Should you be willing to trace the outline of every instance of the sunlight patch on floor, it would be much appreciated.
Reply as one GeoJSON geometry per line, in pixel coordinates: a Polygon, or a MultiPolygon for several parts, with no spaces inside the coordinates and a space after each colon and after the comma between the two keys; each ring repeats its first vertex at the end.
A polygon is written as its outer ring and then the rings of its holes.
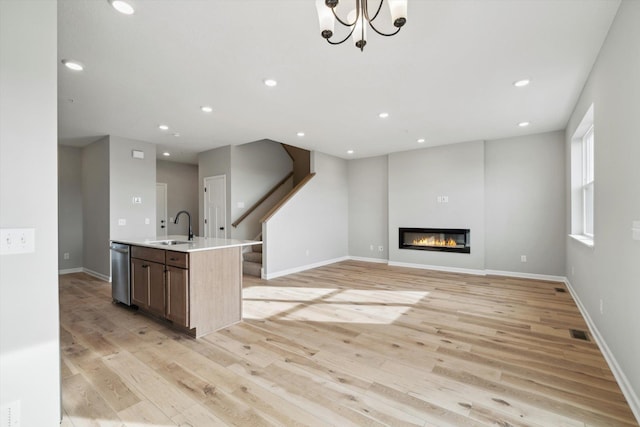
{"type": "Polygon", "coordinates": [[[243,308],[243,318],[256,320],[269,319],[300,321],[381,324],[389,324],[395,321],[414,305],[427,296],[430,292],[375,290],[348,290],[320,288],[281,287],[264,286],[244,289],[243,308]]]}

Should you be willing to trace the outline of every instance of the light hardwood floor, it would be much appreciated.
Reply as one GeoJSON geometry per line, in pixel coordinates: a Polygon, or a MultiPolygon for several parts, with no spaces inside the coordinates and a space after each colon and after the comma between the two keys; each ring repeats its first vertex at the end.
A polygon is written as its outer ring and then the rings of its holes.
{"type": "Polygon", "coordinates": [[[348,261],[269,281],[244,276],[244,321],[196,341],[136,312],[111,302],[110,285],[81,273],[60,276],[63,426],[260,426],[264,425],[361,426],[638,426],[596,343],[570,338],[569,329],[588,330],[570,294],[556,291],[563,284],[511,278],[471,276],[348,261]]]}

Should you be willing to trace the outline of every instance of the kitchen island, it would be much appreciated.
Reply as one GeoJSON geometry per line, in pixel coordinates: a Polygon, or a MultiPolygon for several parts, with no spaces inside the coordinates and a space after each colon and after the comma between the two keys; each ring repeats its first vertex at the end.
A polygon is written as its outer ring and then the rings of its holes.
{"type": "Polygon", "coordinates": [[[130,245],[131,303],[137,306],[140,310],[170,322],[176,327],[197,338],[242,320],[242,247],[262,243],[258,241],[196,237],[190,242],[186,236],[168,236],[166,237],[135,239],[113,239],[112,242],[130,245]]]}

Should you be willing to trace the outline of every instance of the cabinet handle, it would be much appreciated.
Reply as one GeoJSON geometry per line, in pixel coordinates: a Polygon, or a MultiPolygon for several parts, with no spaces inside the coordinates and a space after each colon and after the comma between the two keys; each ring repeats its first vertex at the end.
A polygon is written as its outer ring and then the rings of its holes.
{"type": "Polygon", "coordinates": [[[150,266],[146,264],[144,264],[143,263],[142,268],[147,268],[150,266]]]}
{"type": "Polygon", "coordinates": [[[171,261],[176,261],[179,259],[175,258],[170,258],[171,261]]]}

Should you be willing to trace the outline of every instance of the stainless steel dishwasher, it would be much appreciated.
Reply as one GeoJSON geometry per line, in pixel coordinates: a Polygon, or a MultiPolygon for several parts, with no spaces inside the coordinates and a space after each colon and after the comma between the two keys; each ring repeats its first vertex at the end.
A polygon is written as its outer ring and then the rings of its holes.
{"type": "Polygon", "coordinates": [[[111,254],[111,267],[112,289],[112,297],[114,301],[120,302],[129,306],[131,305],[130,278],[130,246],[126,244],[116,243],[112,242],[110,246],[111,254]]]}

